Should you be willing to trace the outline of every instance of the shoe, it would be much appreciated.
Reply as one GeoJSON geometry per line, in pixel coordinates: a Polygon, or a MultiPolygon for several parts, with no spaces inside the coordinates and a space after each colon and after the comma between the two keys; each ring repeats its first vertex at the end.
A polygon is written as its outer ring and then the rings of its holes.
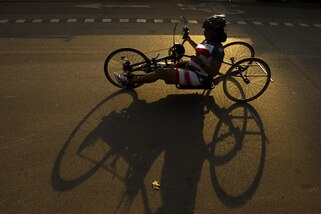
{"type": "Polygon", "coordinates": [[[114,72],[115,77],[119,85],[123,88],[127,88],[129,85],[130,84],[128,78],[126,76],[118,74],[119,73],[114,72]]]}

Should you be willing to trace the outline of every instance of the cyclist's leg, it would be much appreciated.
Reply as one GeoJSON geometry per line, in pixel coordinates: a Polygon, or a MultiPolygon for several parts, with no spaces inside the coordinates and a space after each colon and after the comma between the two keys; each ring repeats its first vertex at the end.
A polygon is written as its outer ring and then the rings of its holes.
{"type": "Polygon", "coordinates": [[[136,78],[130,80],[131,83],[140,83],[138,84],[150,83],[154,82],[160,79],[164,80],[167,84],[175,84],[177,83],[176,72],[174,68],[170,67],[166,68],[159,68],[152,72],[140,77],[136,78]]]}

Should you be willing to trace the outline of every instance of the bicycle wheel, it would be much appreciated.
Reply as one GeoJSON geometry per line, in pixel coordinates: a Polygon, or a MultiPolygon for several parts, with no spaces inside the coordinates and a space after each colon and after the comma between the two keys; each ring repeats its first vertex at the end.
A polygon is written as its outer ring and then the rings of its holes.
{"type": "MultiPolygon", "coordinates": [[[[104,65],[104,70],[106,78],[114,85],[121,88],[115,77],[115,72],[119,74],[128,76],[129,78],[144,74],[150,72],[151,68],[149,59],[141,52],[135,49],[129,48],[122,48],[117,50],[116,50],[109,55],[106,59],[104,65]]],[[[134,88],[139,86],[142,84],[135,84],[130,86],[130,88],[134,88]]]]}
{"type": "Polygon", "coordinates": [[[236,102],[247,102],[255,99],[261,95],[267,88],[270,82],[271,72],[269,66],[263,60],[256,58],[248,58],[239,61],[235,64],[228,70],[226,75],[223,81],[223,89],[226,96],[230,99],[236,102]]]}
{"type": "Polygon", "coordinates": [[[233,64],[243,59],[248,58],[252,58],[255,56],[255,52],[253,47],[249,44],[245,42],[241,42],[237,41],[238,42],[232,42],[227,44],[223,46],[224,50],[224,59],[223,61],[228,64],[225,64],[223,63],[220,70],[221,73],[225,74],[230,67],[231,66],[230,64],[233,64]]]}

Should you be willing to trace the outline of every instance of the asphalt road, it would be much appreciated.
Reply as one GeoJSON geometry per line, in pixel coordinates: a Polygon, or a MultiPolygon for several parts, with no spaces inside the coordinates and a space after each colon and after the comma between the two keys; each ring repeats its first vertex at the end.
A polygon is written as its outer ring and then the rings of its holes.
{"type": "MultiPolygon", "coordinates": [[[[212,1],[203,4],[184,1],[127,1],[103,3],[82,2],[0,2],[0,9],[0,134],[0,213],[320,213],[321,183],[321,121],[321,72],[321,18],[320,7],[312,4],[246,3],[225,4],[212,1]],[[166,53],[165,49],[171,46],[173,23],[180,14],[190,19],[191,35],[197,41],[202,41],[201,28],[202,20],[214,12],[226,12],[230,23],[227,28],[229,41],[246,41],[255,48],[256,56],[265,60],[271,67],[273,82],[262,96],[247,104],[237,104],[227,99],[221,87],[216,87],[209,96],[203,96],[201,90],[179,90],[160,81],[153,84],[141,86],[133,91],[121,90],[108,83],[103,72],[103,63],[108,54],[117,48],[130,47],[143,51],[150,57],[166,53]],[[160,182],[160,191],[152,190],[152,183],[155,179],[160,182]],[[229,128],[232,122],[234,129],[229,128]]],[[[188,53],[193,53],[190,47],[186,47],[188,53]]]]}

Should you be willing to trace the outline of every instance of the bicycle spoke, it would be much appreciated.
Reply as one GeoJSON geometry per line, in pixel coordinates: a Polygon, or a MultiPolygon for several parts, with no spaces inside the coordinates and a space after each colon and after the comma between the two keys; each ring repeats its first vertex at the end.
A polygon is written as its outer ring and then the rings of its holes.
{"type": "Polygon", "coordinates": [[[241,61],[231,68],[226,78],[227,79],[223,84],[225,85],[224,90],[228,97],[236,101],[246,101],[254,99],[262,94],[265,89],[269,83],[270,79],[270,73],[269,69],[265,63],[261,60],[253,58],[254,59],[246,59],[241,61]]]}

